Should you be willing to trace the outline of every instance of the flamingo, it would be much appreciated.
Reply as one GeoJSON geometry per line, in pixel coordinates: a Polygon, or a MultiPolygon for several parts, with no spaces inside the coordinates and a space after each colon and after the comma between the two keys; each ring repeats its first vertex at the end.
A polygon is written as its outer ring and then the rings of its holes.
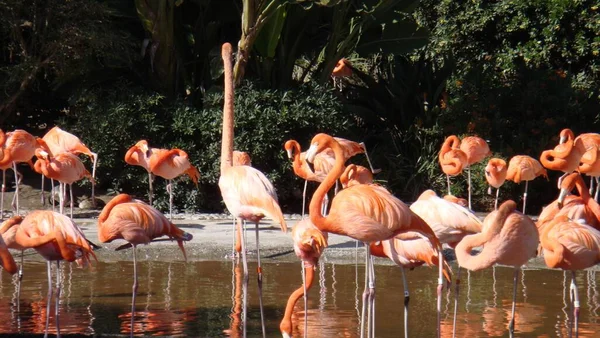
{"type": "Polygon", "coordinates": [[[448,195],[451,195],[450,184],[450,176],[454,176],[459,175],[467,164],[467,156],[460,148],[460,139],[455,135],[451,135],[446,138],[439,153],[438,158],[442,171],[446,174],[447,178],[448,191],[448,195]]]}
{"type": "Polygon", "coordinates": [[[600,231],[587,224],[574,220],[569,219],[566,215],[562,215],[549,222],[540,235],[542,251],[546,265],[551,268],[558,268],[571,271],[572,279],[570,287],[572,299],[574,306],[574,318],[576,337],[578,330],[578,318],[580,306],[576,283],[576,270],[581,270],[586,269],[600,263],[600,231]]]}
{"type": "Polygon", "coordinates": [[[505,160],[498,158],[493,158],[489,160],[487,165],[485,169],[485,176],[487,181],[490,186],[488,193],[491,194],[491,187],[497,188],[496,189],[495,208],[493,209],[497,210],[498,206],[499,189],[503,184],[506,178],[508,168],[505,160]]]}
{"type": "Polygon", "coordinates": [[[137,245],[142,244],[148,244],[152,239],[163,236],[166,236],[177,241],[178,245],[182,252],[185,260],[187,261],[187,256],[183,244],[184,241],[191,241],[192,235],[181,230],[172,223],[161,213],[151,206],[139,200],[135,200],[129,194],[121,194],[114,197],[103,209],[98,219],[98,237],[101,243],[105,243],[110,242],[116,239],[123,239],[130,243],[133,247],[134,280],[132,290],[131,325],[131,336],[133,336],[136,292],[138,287],[136,251],[137,245]]]}
{"type": "MultiPolygon", "coordinates": [[[[57,155],[60,153],[67,152],[75,155],[84,154],[90,157],[93,163],[92,172],[92,180],[95,181],[95,176],[98,157],[98,154],[93,152],[76,136],[68,132],[63,130],[57,126],[55,126],[46,133],[42,138],[42,139],[52,155],[57,155]]],[[[95,184],[92,184],[92,201],[94,208],[96,204],[95,196],[95,184]]],[[[42,200],[44,199],[43,194],[44,178],[42,175],[42,200]]]]}
{"type": "Polygon", "coordinates": [[[305,327],[304,332],[307,333],[307,293],[312,286],[314,279],[314,270],[323,251],[327,246],[328,233],[322,233],[309,219],[302,219],[293,227],[292,236],[294,243],[294,251],[297,257],[301,259],[303,270],[303,285],[292,293],[287,302],[284,316],[280,324],[280,331],[284,338],[290,338],[293,332],[292,323],[292,312],[298,300],[303,296],[305,303],[304,319],[305,327]]]}
{"type": "MultiPolygon", "coordinates": [[[[456,203],[438,197],[433,190],[425,190],[415,202],[411,204],[410,209],[427,223],[432,229],[441,243],[445,243],[454,248],[465,236],[481,232],[483,224],[479,218],[468,209],[456,203]]],[[[460,264],[456,275],[455,292],[455,304],[453,320],[454,325],[453,328],[455,331],[458,306],[460,279],[460,264]]]]}
{"type": "MultiPolygon", "coordinates": [[[[311,145],[306,155],[307,161],[314,162],[315,155],[327,148],[331,148],[334,152],[336,160],[334,168],[330,172],[314,193],[309,206],[310,221],[322,231],[348,236],[367,244],[392,238],[398,235],[410,233],[427,238],[434,243],[440,259],[440,278],[438,288],[438,335],[439,333],[439,317],[441,313],[442,264],[441,245],[430,227],[419,217],[410,210],[407,205],[395,197],[383,187],[372,184],[357,184],[341,191],[334,197],[331,205],[329,214],[326,218],[320,210],[325,194],[334,184],[335,180],[342,174],[344,166],[343,150],[339,143],[332,137],[326,134],[318,134],[311,140],[311,145]]],[[[374,271],[369,247],[367,245],[366,277],[367,281],[363,298],[374,293],[374,271]]],[[[363,301],[363,314],[360,326],[364,325],[364,318],[366,303],[363,301]]],[[[371,332],[370,327],[372,321],[368,320],[367,332],[371,332]]],[[[364,333],[361,327],[361,335],[364,333]]]]}
{"type": "Polygon", "coordinates": [[[158,149],[149,147],[147,140],[141,140],[127,150],[125,157],[125,161],[127,164],[140,166],[144,168],[148,174],[149,192],[149,204],[152,205],[153,203],[153,188],[152,184],[153,180],[153,175],[150,169],[149,158],[158,151],[158,149]]]}
{"type": "Polygon", "coordinates": [[[513,181],[518,184],[522,181],[526,181],[525,190],[523,197],[523,213],[525,213],[526,207],[526,202],[528,186],[528,182],[539,176],[542,176],[548,179],[547,172],[537,160],[527,155],[516,155],[511,158],[508,166],[506,179],[513,181]]]}
{"type": "MultiPolygon", "coordinates": [[[[565,141],[570,140],[575,140],[580,139],[586,152],[590,152],[593,148],[600,148],[600,134],[596,133],[586,133],[580,134],[576,139],[571,129],[566,128],[561,131],[560,135],[559,144],[565,143],[565,141]]],[[[597,186],[596,191],[596,195],[595,199],[597,200],[598,193],[600,182],[600,174],[597,169],[592,171],[586,172],[581,172],[581,163],[580,166],[580,173],[584,173],[591,176],[590,185],[590,194],[592,194],[594,189],[593,181],[596,180],[597,186]]],[[[592,154],[589,154],[588,157],[592,157],[592,154]]]]}
{"type": "Polygon", "coordinates": [[[481,161],[488,156],[492,154],[487,143],[484,139],[476,136],[469,136],[462,139],[460,145],[460,149],[465,153],[467,157],[467,161],[466,165],[468,176],[468,197],[469,209],[472,209],[471,198],[471,180],[470,169],[472,165],[481,161]]]}
{"type": "MultiPolygon", "coordinates": [[[[405,268],[411,269],[426,264],[430,266],[439,264],[439,252],[435,250],[435,244],[428,239],[417,236],[410,238],[403,236],[399,238],[394,238],[380,242],[370,243],[371,254],[378,257],[388,258],[400,267],[401,271],[404,288],[404,329],[405,337],[408,337],[408,305],[410,297],[405,272],[405,268]]],[[[451,269],[444,260],[443,273],[448,283],[451,283],[451,269]]]]}
{"type": "Polygon", "coordinates": [[[600,230],[600,205],[591,196],[580,174],[575,172],[566,176],[561,183],[561,187],[559,195],[557,199],[542,210],[537,222],[540,233],[545,224],[560,216],[566,216],[573,220],[581,222],[600,230]],[[569,194],[574,189],[578,190],[579,196],[569,194]]]}
{"type": "Polygon", "coordinates": [[[166,149],[158,149],[149,159],[149,167],[151,172],[155,175],[168,180],[167,189],[169,193],[169,219],[172,219],[173,190],[172,185],[172,180],[180,175],[187,174],[197,186],[200,175],[198,169],[191,164],[189,160],[188,155],[185,151],[178,149],[164,150],[166,149]]]}
{"type": "MultiPolygon", "coordinates": [[[[261,315],[261,325],[264,338],[265,336],[264,313],[262,301],[262,268],[260,263],[259,234],[258,228],[260,220],[266,216],[279,223],[283,232],[287,232],[287,226],[277,200],[276,191],[272,184],[262,172],[250,166],[232,166],[234,127],[234,107],[233,74],[231,59],[232,46],[226,42],[222,47],[222,57],[224,64],[225,77],[222,144],[219,185],[222,197],[228,210],[234,217],[255,223],[256,229],[256,242],[257,246],[259,303],[261,315]]],[[[247,285],[248,273],[245,244],[245,239],[242,239],[242,256],[244,271],[244,284],[247,285]]],[[[246,332],[246,319],[244,315],[244,335],[246,332]]],[[[244,288],[244,300],[247,296],[247,288],[244,288]]]]}
{"type": "MultiPolygon", "coordinates": [[[[240,165],[244,165],[251,166],[251,158],[247,152],[239,151],[234,150],[232,156],[232,161],[234,166],[240,165]]],[[[235,229],[234,230],[235,234],[234,245],[234,252],[239,254],[241,251],[241,244],[242,228],[241,219],[238,219],[236,223],[234,220],[234,225],[235,229]]],[[[232,255],[233,258],[236,255],[232,255]]]]}
{"type": "MultiPolygon", "coordinates": [[[[323,181],[327,174],[333,167],[335,160],[332,150],[325,151],[321,153],[315,158],[314,169],[306,162],[306,152],[301,152],[301,148],[299,144],[296,140],[289,140],[283,145],[286,151],[289,159],[292,159],[292,167],[295,174],[299,177],[305,180],[303,193],[302,214],[303,218],[305,214],[306,194],[308,181],[321,182],[323,181]]],[[[328,203],[328,197],[325,198],[323,208],[325,208],[328,203]]]]}
{"type": "Polygon", "coordinates": [[[596,189],[594,197],[595,200],[598,200],[598,196],[600,189],[597,187],[600,186],[600,148],[596,147],[592,147],[585,152],[581,158],[579,166],[577,171],[582,174],[586,174],[591,177],[590,182],[590,186],[589,193],[592,194],[594,189],[593,184],[596,179],[596,189]]]}
{"type": "MultiPolygon", "coordinates": [[[[60,261],[65,260],[70,262],[77,261],[77,263],[84,266],[90,263],[90,258],[97,259],[91,247],[88,243],[82,231],[75,225],[71,219],[64,215],[48,210],[37,210],[30,213],[23,219],[18,228],[15,235],[15,240],[17,244],[24,248],[34,248],[47,262],[48,284],[48,296],[46,313],[50,313],[50,308],[52,293],[52,284],[51,261],[56,261],[57,273],[60,271],[60,261]]],[[[56,323],[57,336],[60,336],[59,315],[59,302],[61,290],[59,275],[56,279],[55,317],[56,323]]],[[[45,338],[48,334],[49,316],[46,316],[46,323],[45,338]]]]}
{"type": "Polygon", "coordinates": [[[21,129],[18,129],[11,132],[5,133],[0,129],[0,146],[2,146],[0,157],[0,168],[5,168],[11,164],[15,173],[15,177],[16,187],[15,191],[16,199],[16,205],[15,209],[17,215],[19,212],[19,200],[18,195],[19,191],[19,187],[16,167],[17,163],[26,162],[33,168],[32,158],[34,157],[36,149],[41,147],[45,150],[45,145],[42,140],[21,129]]]}
{"type": "Polygon", "coordinates": [[[351,164],[346,167],[339,180],[344,189],[351,186],[358,184],[368,184],[373,183],[373,175],[371,171],[367,168],[359,165],[351,164]]]}
{"type": "Polygon", "coordinates": [[[541,164],[546,168],[552,170],[562,171],[565,173],[558,179],[558,188],[561,182],[564,177],[578,168],[581,158],[586,150],[582,138],[575,139],[568,139],[563,143],[559,143],[554,149],[543,151],[540,157],[541,164]]]}
{"type": "Polygon", "coordinates": [[[512,336],[514,329],[514,324],[517,282],[520,267],[530,259],[536,256],[536,249],[539,242],[538,230],[532,220],[527,216],[516,211],[516,202],[509,200],[501,204],[498,210],[492,212],[485,219],[481,233],[467,236],[460,241],[455,250],[458,263],[469,270],[475,271],[487,268],[495,264],[501,264],[515,267],[513,286],[513,298],[511,319],[509,327],[512,336]],[[481,252],[475,256],[471,256],[471,248],[483,246],[481,252]]]}
{"type": "Polygon", "coordinates": [[[343,58],[339,60],[338,61],[336,65],[332,71],[331,76],[333,78],[334,86],[335,88],[337,83],[339,83],[341,91],[342,87],[340,79],[346,77],[350,77],[352,74],[352,68],[350,63],[347,59],[343,58]]]}
{"type": "Polygon", "coordinates": [[[60,153],[55,156],[52,156],[44,150],[38,149],[36,152],[37,160],[34,168],[37,172],[41,172],[45,176],[60,182],[60,195],[59,204],[60,213],[64,213],[64,197],[66,193],[66,185],[69,184],[70,198],[70,216],[73,217],[73,197],[72,184],[86,177],[92,181],[94,185],[94,180],[81,161],[76,155],[69,153],[60,153]]]}

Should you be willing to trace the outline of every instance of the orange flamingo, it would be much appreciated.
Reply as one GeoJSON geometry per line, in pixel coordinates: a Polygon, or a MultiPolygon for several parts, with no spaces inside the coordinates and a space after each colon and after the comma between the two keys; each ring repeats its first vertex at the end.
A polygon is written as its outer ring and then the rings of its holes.
{"type": "Polygon", "coordinates": [[[173,201],[172,180],[180,175],[187,174],[197,186],[200,175],[198,169],[191,164],[189,160],[188,155],[185,151],[178,149],[164,150],[166,149],[159,149],[149,157],[149,167],[151,172],[155,175],[168,180],[167,189],[169,193],[169,218],[172,219],[172,207],[173,201]]]}
{"type": "Polygon", "coordinates": [[[553,268],[559,268],[565,270],[570,270],[572,274],[572,279],[570,287],[574,308],[574,317],[576,337],[578,330],[578,318],[580,306],[578,293],[576,283],[576,270],[581,270],[586,269],[600,263],[600,231],[584,223],[580,223],[563,215],[556,218],[548,223],[540,235],[541,246],[544,259],[548,267],[553,268]]]}
{"type": "Polygon", "coordinates": [[[468,199],[469,209],[472,209],[471,198],[471,180],[470,169],[472,165],[481,161],[488,156],[492,154],[487,143],[484,139],[476,136],[469,136],[462,139],[460,145],[460,149],[465,153],[467,157],[467,161],[466,165],[468,176],[468,199]]]}
{"type": "Polygon", "coordinates": [[[581,173],[581,174],[585,174],[591,177],[590,182],[590,186],[589,193],[592,194],[594,190],[594,180],[596,180],[596,189],[594,199],[598,201],[598,197],[599,191],[598,186],[600,186],[600,148],[596,147],[592,147],[586,151],[581,158],[579,166],[577,171],[581,173]]]}
{"type": "MultiPolygon", "coordinates": [[[[232,156],[232,161],[234,166],[240,165],[244,165],[251,166],[251,159],[248,153],[242,151],[238,151],[234,150],[232,156]]],[[[241,254],[241,245],[242,227],[242,223],[241,219],[237,219],[237,223],[234,219],[234,230],[235,234],[234,245],[234,253],[241,254]]],[[[234,257],[234,255],[231,256],[234,257]]]]}
{"type": "MultiPolygon", "coordinates": [[[[559,144],[565,143],[568,140],[581,140],[587,154],[587,159],[586,164],[594,166],[590,161],[590,157],[595,156],[592,150],[600,148],[600,134],[596,133],[586,133],[580,134],[576,139],[571,129],[567,128],[561,131],[560,136],[559,144]]],[[[600,190],[600,170],[586,166],[582,168],[582,164],[580,163],[579,172],[591,176],[590,185],[590,194],[592,194],[594,190],[594,178],[596,181],[596,188],[595,199],[598,200],[598,190],[600,190]],[[582,169],[586,172],[581,172],[582,169]]],[[[585,162],[583,157],[586,157],[586,154],[584,154],[580,162],[585,162]]]]}
{"type": "MultiPolygon", "coordinates": [[[[405,337],[408,337],[408,306],[410,297],[405,272],[405,268],[411,269],[426,264],[430,266],[439,264],[439,254],[435,248],[435,244],[428,239],[413,234],[408,236],[402,235],[402,237],[394,238],[380,242],[370,243],[371,254],[378,257],[388,258],[400,267],[401,271],[404,288],[404,329],[405,337]]],[[[443,273],[448,283],[451,283],[451,269],[444,260],[443,273]]]]}
{"type": "MultiPolygon", "coordinates": [[[[64,215],[48,210],[37,210],[28,214],[21,222],[16,232],[15,239],[17,244],[25,248],[34,248],[47,262],[48,284],[48,296],[46,313],[50,313],[50,308],[52,293],[51,261],[56,261],[57,269],[57,274],[60,269],[60,261],[65,260],[70,262],[77,261],[78,264],[87,265],[92,257],[96,259],[91,246],[88,243],[82,231],[74,224],[72,220],[64,215]],[[45,241],[44,238],[53,240],[45,241]]],[[[60,336],[59,315],[59,302],[61,290],[59,275],[56,279],[55,315],[57,336],[60,336]]],[[[46,318],[46,330],[45,335],[48,335],[49,315],[46,318]]]]}
{"type": "MultiPolygon", "coordinates": [[[[56,156],[60,153],[67,152],[75,155],[84,154],[90,157],[92,160],[93,165],[92,170],[92,178],[95,182],[95,176],[98,157],[98,154],[93,152],[76,136],[63,130],[57,126],[55,126],[44,135],[42,139],[52,155],[56,156]]],[[[95,186],[93,183],[92,188],[92,201],[94,207],[95,205],[95,186]]],[[[44,178],[42,175],[42,200],[44,201],[43,193],[44,189],[44,178]]]]}
{"type": "MultiPolygon", "coordinates": [[[[360,184],[352,186],[339,192],[333,199],[328,217],[324,217],[320,209],[325,195],[343,171],[344,165],[343,149],[333,137],[325,134],[318,134],[312,140],[306,157],[309,162],[313,161],[316,154],[327,148],[334,150],[336,160],[334,168],[330,172],[314,193],[309,206],[310,220],[322,231],[344,235],[366,243],[381,241],[410,232],[420,234],[435,243],[435,248],[441,253],[441,245],[430,227],[401,201],[395,197],[384,188],[373,184],[360,184]]],[[[364,296],[374,294],[374,271],[369,247],[367,247],[366,276],[367,282],[364,296]]],[[[441,310],[441,294],[442,282],[440,277],[438,289],[438,329],[441,310]]],[[[366,303],[363,301],[363,314],[361,322],[361,327],[365,323],[364,318],[366,303]]],[[[371,323],[369,319],[367,333],[371,323]]],[[[440,260],[440,276],[442,264],[440,260]]],[[[439,254],[441,261],[443,256],[439,254]]]]}
{"type": "MultiPolygon", "coordinates": [[[[292,159],[292,165],[294,173],[299,177],[305,180],[303,194],[302,213],[302,217],[304,217],[305,211],[306,195],[307,185],[308,181],[321,182],[323,181],[327,174],[333,167],[335,160],[332,150],[325,151],[317,155],[313,164],[314,170],[306,161],[306,152],[301,152],[301,148],[299,144],[296,140],[288,140],[284,145],[289,159],[292,159]]],[[[325,208],[328,203],[328,197],[325,198],[323,208],[325,208]]]]}
{"type": "Polygon", "coordinates": [[[60,187],[59,209],[61,214],[64,212],[64,197],[66,194],[66,185],[69,184],[70,198],[70,216],[73,217],[73,197],[72,184],[86,177],[94,183],[93,179],[90,174],[85,168],[82,162],[76,155],[69,153],[60,153],[55,156],[52,156],[45,151],[40,149],[36,150],[37,161],[34,169],[39,172],[42,172],[44,176],[59,181],[60,187]]]}
{"type": "Polygon", "coordinates": [[[359,165],[351,164],[346,167],[339,180],[344,189],[351,186],[358,184],[368,184],[373,183],[373,175],[371,171],[367,168],[359,165]]]}
{"type": "Polygon", "coordinates": [[[487,181],[490,186],[488,193],[491,194],[491,187],[496,188],[495,209],[496,211],[498,207],[499,189],[503,184],[506,178],[508,168],[506,162],[502,159],[497,158],[493,158],[489,160],[487,165],[485,169],[485,176],[487,181]]]}
{"type": "Polygon", "coordinates": [[[280,331],[284,338],[290,338],[293,332],[292,321],[292,315],[295,305],[300,298],[304,297],[305,308],[304,312],[305,318],[304,320],[305,326],[304,332],[307,332],[307,293],[312,286],[314,279],[314,270],[323,251],[327,246],[328,233],[322,233],[309,219],[302,219],[293,227],[292,234],[295,254],[301,259],[302,267],[303,286],[294,291],[290,296],[287,302],[284,316],[280,324],[280,331]]]}
{"type": "Polygon", "coordinates": [[[148,244],[152,239],[163,236],[167,236],[172,239],[176,240],[183,254],[185,260],[187,261],[186,253],[182,242],[192,240],[192,235],[181,230],[172,223],[161,213],[151,206],[126,194],[120,194],[113,198],[103,209],[98,219],[98,237],[101,243],[105,243],[110,242],[116,239],[123,239],[130,243],[133,247],[134,280],[132,290],[131,328],[132,326],[131,336],[133,334],[136,292],[138,287],[136,249],[138,244],[148,244]]]}
{"type": "MultiPolygon", "coordinates": [[[[266,216],[280,224],[282,231],[287,232],[287,226],[277,200],[276,191],[272,184],[262,172],[250,166],[233,166],[234,108],[233,73],[231,58],[232,46],[226,42],[222,47],[222,57],[224,64],[225,77],[222,142],[219,186],[223,199],[228,210],[234,217],[255,223],[256,229],[256,240],[257,246],[259,303],[261,315],[262,336],[266,336],[264,321],[264,314],[262,302],[262,268],[260,263],[259,234],[258,228],[260,220],[266,216]]],[[[242,238],[242,255],[244,270],[244,284],[247,285],[248,275],[245,242],[242,238]]],[[[243,327],[244,336],[246,332],[246,319],[244,310],[243,327]]],[[[247,300],[247,288],[244,288],[244,300],[247,300]]]]}
{"type": "Polygon", "coordinates": [[[506,179],[514,182],[518,184],[522,181],[526,181],[525,190],[523,197],[523,213],[525,213],[526,207],[526,202],[528,186],[528,182],[539,176],[542,176],[548,179],[547,172],[537,160],[527,155],[516,155],[511,158],[508,166],[506,179]]]}
{"type": "Polygon", "coordinates": [[[140,166],[144,168],[148,174],[149,192],[149,204],[152,205],[153,203],[153,175],[150,169],[149,158],[156,153],[159,149],[149,147],[147,140],[140,140],[128,150],[125,156],[125,161],[127,164],[140,166]]]}
{"type": "Polygon", "coordinates": [[[515,267],[513,286],[513,294],[512,313],[509,328],[511,335],[514,331],[514,324],[517,282],[520,267],[530,259],[536,256],[536,249],[539,242],[539,236],[536,226],[530,218],[516,211],[516,202],[509,200],[502,203],[498,210],[492,212],[485,219],[481,233],[467,236],[458,244],[455,251],[458,263],[469,270],[475,271],[487,268],[495,264],[501,264],[515,267]],[[483,246],[481,252],[475,256],[471,256],[471,248],[483,246]]]}
{"type": "Polygon", "coordinates": [[[15,173],[16,190],[15,188],[16,202],[15,210],[17,215],[19,212],[19,200],[18,195],[19,191],[19,187],[16,167],[17,163],[25,162],[29,164],[32,169],[33,165],[32,159],[35,154],[35,150],[41,147],[45,147],[44,142],[40,139],[23,130],[18,129],[11,132],[5,133],[0,129],[0,144],[2,147],[0,155],[0,168],[5,168],[11,164],[15,173]]]}
{"type": "Polygon", "coordinates": [[[543,151],[540,157],[541,164],[546,168],[552,170],[562,171],[565,173],[558,179],[558,188],[561,182],[564,177],[578,168],[581,158],[586,150],[582,138],[577,138],[575,139],[566,139],[564,143],[559,143],[554,149],[543,151]]]}
{"type": "Polygon", "coordinates": [[[450,184],[450,176],[455,176],[462,173],[463,168],[467,166],[467,156],[460,148],[460,141],[458,137],[454,135],[451,135],[446,138],[439,153],[438,159],[442,170],[447,175],[448,195],[451,195],[450,184]]]}

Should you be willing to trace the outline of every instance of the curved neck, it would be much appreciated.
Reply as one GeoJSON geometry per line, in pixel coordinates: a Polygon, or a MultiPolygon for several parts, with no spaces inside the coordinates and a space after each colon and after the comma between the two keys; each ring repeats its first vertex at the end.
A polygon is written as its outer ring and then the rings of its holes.
{"type": "MultiPolygon", "coordinates": [[[[291,338],[292,332],[292,315],[295,305],[300,298],[304,296],[304,286],[302,286],[294,291],[290,296],[287,303],[284,316],[280,324],[280,331],[283,333],[287,333],[291,338]]],[[[314,267],[312,266],[308,267],[304,267],[306,282],[306,291],[308,292],[312,286],[314,278],[314,267]]]]}
{"type": "Polygon", "coordinates": [[[475,271],[487,268],[494,264],[493,252],[484,253],[485,249],[483,249],[481,253],[475,256],[471,255],[471,249],[483,245],[487,242],[487,238],[486,234],[480,233],[478,234],[470,235],[463,238],[455,248],[455,253],[459,266],[475,271]],[[492,255],[488,254],[492,253],[492,255]]]}
{"type": "Polygon", "coordinates": [[[591,196],[581,176],[577,176],[576,180],[575,181],[575,186],[580,196],[583,200],[583,201],[587,203],[591,198],[591,196]]]}
{"type": "Polygon", "coordinates": [[[132,201],[132,199],[130,195],[126,194],[120,194],[109,201],[103,209],[101,213],[98,218],[99,223],[103,223],[107,219],[111,212],[114,207],[119,204],[128,202],[132,201]]]}
{"type": "Polygon", "coordinates": [[[224,98],[223,121],[222,134],[221,157],[221,165],[220,170],[222,175],[226,169],[232,166],[234,130],[234,99],[233,76],[233,72],[231,60],[231,45],[227,43],[222,47],[222,57],[224,64],[224,98]]]}
{"type": "Polygon", "coordinates": [[[328,147],[332,149],[335,155],[335,163],[331,171],[330,171],[314,193],[309,206],[309,211],[310,219],[319,230],[328,232],[339,233],[339,232],[329,228],[327,224],[327,218],[322,215],[321,207],[325,196],[327,193],[333,186],[338,178],[343,173],[345,160],[344,161],[343,150],[337,141],[336,141],[331,137],[327,139],[323,149],[328,147]]]}
{"type": "Polygon", "coordinates": [[[544,251],[543,253],[544,259],[546,263],[549,268],[559,268],[564,258],[564,248],[559,242],[552,238],[548,238],[548,233],[550,229],[548,229],[543,235],[540,239],[541,245],[544,251]]]}
{"type": "Polygon", "coordinates": [[[300,161],[301,153],[301,148],[299,144],[299,143],[294,140],[292,143],[293,161],[293,166],[295,170],[299,170],[301,167],[301,159],[300,161]]]}
{"type": "Polygon", "coordinates": [[[3,130],[0,129],[0,147],[5,145],[6,140],[6,136],[3,130]]]}

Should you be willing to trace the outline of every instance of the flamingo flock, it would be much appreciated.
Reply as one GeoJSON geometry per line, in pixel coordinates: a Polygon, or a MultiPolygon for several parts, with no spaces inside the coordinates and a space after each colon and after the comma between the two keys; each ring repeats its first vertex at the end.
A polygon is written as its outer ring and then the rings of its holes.
{"type": "MultiPolygon", "coordinates": [[[[437,337],[442,336],[441,300],[443,288],[455,282],[455,328],[461,267],[470,271],[486,269],[498,264],[514,267],[513,299],[508,330],[513,335],[518,311],[516,299],[517,282],[521,267],[540,254],[548,267],[571,271],[574,333],[578,332],[579,303],[575,277],[576,272],[600,263],[600,205],[596,202],[600,172],[600,135],[588,133],[576,137],[570,129],[561,131],[559,144],[540,155],[539,160],[527,155],[518,155],[507,160],[494,155],[485,139],[475,136],[459,137],[452,135],[445,139],[438,156],[441,172],[447,176],[447,195],[439,197],[433,190],[425,190],[413,204],[401,201],[384,186],[374,182],[378,170],[373,169],[365,144],[321,133],[314,136],[303,152],[299,141],[287,140],[284,144],[293,172],[304,181],[302,219],[294,225],[291,236],[294,251],[302,263],[302,285],[289,296],[280,326],[282,337],[292,337],[295,331],[292,315],[297,302],[304,297],[306,323],[308,294],[313,284],[318,261],[326,251],[329,234],[342,235],[365,244],[365,277],[360,324],[360,337],[375,337],[376,320],[375,313],[376,286],[374,256],[389,259],[401,269],[404,288],[404,336],[409,337],[409,293],[405,270],[424,265],[437,266],[436,317],[437,337]],[[528,182],[540,176],[548,178],[547,169],[565,172],[556,184],[560,190],[555,201],[546,207],[535,221],[526,214],[528,182]],[[487,181],[496,191],[494,210],[482,219],[472,212],[471,166],[488,158],[484,173],[487,181]],[[525,183],[521,212],[514,200],[500,201],[499,190],[506,180],[525,183]],[[468,195],[466,201],[452,194],[450,177],[459,175],[467,169],[468,195]],[[453,271],[443,255],[443,245],[455,250],[458,269],[453,271]],[[348,162],[357,154],[365,154],[370,168],[348,162]],[[319,183],[312,197],[307,196],[307,181],[319,183]],[[582,173],[591,177],[589,190],[582,177],[582,173]],[[309,199],[308,216],[304,218],[306,199],[309,199]]],[[[66,186],[85,178],[92,182],[92,199],[98,156],[73,135],[55,126],[41,139],[20,129],[5,134],[0,130],[0,170],[14,170],[16,186],[13,217],[0,224],[0,264],[5,272],[14,274],[22,270],[8,251],[34,249],[47,261],[48,281],[47,314],[50,310],[53,289],[60,297],[60,278],[53,287],[50,262],[68,261],[87,267],[96,260],[94,246],[72,219],[73,197],[70,189],[71,217],[64,214],[66,186]],[[19,179],[17,163],[26,163],[37,172],[60,183],[59,210],[36,210],[20,217],[18,194],[19,179]],[[88,171],[79,158],[80,154],[90,156],[93,162],[92,173],[88,171]]],[[[196,185],[201,175],[186,152],[180,149],[151,148],[147,140],[140,140],[127,151],[124,159],[127,164],[144,167],[148,175],[148,203],[124,193],[114,197],[102,210],[98,219],[98,242],[105,243],[120,239],[128,242],[117,250],[133,247],[133,274],[131,308],[131,336],[135,325],[136,297],[138,286],[136,249],[139,244],[148,244],[163,236],[175,241],[188,261],[184,243],[191,240],[193,236],[172,224],[173,179],[186,174],[196,185]],[[153,207],[153,181],[157,175],[168,181],[169,217],[153,207]]],[[[247,222],[254,223],[256,231],[257,283],[262,336],[267,337],[262,299],[264,272],[260,262],[259,225],[265,217],[277,223],[284,233],[289,228],[279,205],[275,187],[261,171],[253,167],[249,153],[234,150],[234,93],[232,71],[232,45],[224,44],[222,50],[225,83],[219,187],[225,206],[234,219],[235,250],[242,257],[243,275],[243,304],[240,317],[241,335],[246,336],[248,267],[247,246],[244,234],[247,222]]],[[[55,300],[56,331],[60,336],[59,307],[55,300]]],[[[335,76],[352,76],[351,67],[341,73],[337,67],[335,76]]],[[[305,325],[304,336],[311,336],[305,325]]],[[[2,192],[5,188],[4,174],[2,192]]]]}

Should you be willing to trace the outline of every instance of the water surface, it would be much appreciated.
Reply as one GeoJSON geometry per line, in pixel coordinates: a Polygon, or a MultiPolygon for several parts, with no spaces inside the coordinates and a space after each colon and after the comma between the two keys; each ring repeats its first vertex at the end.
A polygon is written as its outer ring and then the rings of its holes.
{"type": "MultiPolygon", "coordinates": [[[[230,261],[178,262],[140,261],[138,265],[139,285],[134,329],[137,334],[154,336],[241,337],[241,266],[230,261]]],[[[122,336],[129,335],[131,312],[132,261],[117,262],[99,262],[89,269],[78,268],[73,264],[61,264],[60,275],[62,286],[60,301],[60,334],[103,335],[122,336]]],[[[323,263],[316,273],[316,280],[309,296],[308,325],[309,337],[359,337],[359,312],[364,276],[364,266],[323,263]]],[[[517,298],[516,337],[567,337],[568,333],[570,273],[554,270],[526,270],[519,280],[517,298]]],[[[507,328],[511,310],[513,269],[504,267],[466,274],[463,269],[457,330],[458,337],[497,337],[508,336],[507,328]]],[[[44,333],[46,317],[47,276],[45,262],[26,261],[20,299],[17,303],[16,277],[2,272],[0,278],[0,333],[7,335],[35,335],[44,333]]],[[[403,331],[403,288],[400,270],[395,266],[376,265],[376,337],[400,337],[403,331]]],[[[279,326],[289,294],[301,285],[300,264],[270,262],[263,260],[264,279],[264,302],[268,338],[279,336],[279,326]]],[[[409,333],[411,337],[434,337],[436,313],[436,269],[421,267],[407,273],[410,293],[409,333]]],[[[596,272],[578,272],[577,280],[581,303],[579,337],[592,337],[600,330],[598,314],[600,307],[596,272]]],[[[250,270],[247,331],[250,338],[260,336],[260,320],[258,306],[255,263],[249,263],[250,270]]],[[[442,336],[451,336],[454,295],[444,292],[442,307],[442,336]]],[[[303,337],[303,306],[300,300],[294,314],[294,337],[303,337]]],[[[55,334],[54,308],[52,303],[49,330],[55,334]]]]}

